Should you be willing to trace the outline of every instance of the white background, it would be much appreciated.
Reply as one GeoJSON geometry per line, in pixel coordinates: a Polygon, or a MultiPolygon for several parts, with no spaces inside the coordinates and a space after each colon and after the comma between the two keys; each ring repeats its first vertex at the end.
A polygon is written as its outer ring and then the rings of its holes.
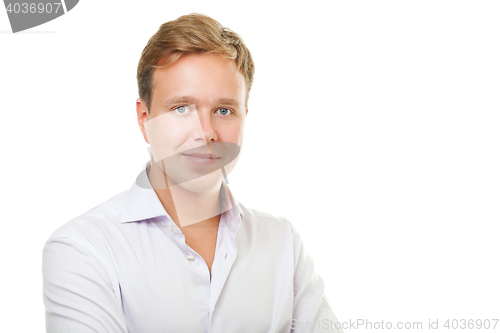
{"type": "MultiPolygon", "coordinates": [[[[58,19],[22,33],[11,34],[6,12],[0,9],[0,68],[2,179],[0,251],[2,267],[0,289],[4,306],[1,332],[44,332],[44,308],[42,298],[41,254],[45,241],[57,227],[131,186],[148,157],[147,146],[139,132],[135,112],[137,63],[143,48],[162,23],[192,12],[206,13],[242,36],[253,55],[257,72],[249,103],[244,144],[239,164],[229,177],[229,184],[239,201],[250,207],[288,218],[298,229],[326,284],[326,293],[340,322],[363,319],[375,322],[422,321],[425,329],[429,319],[439,319],[440,330],[446,319],[488,319],[500,317],[499,227],[500,171],[500,4],[496,1],[393,1],[305,2],[124,1],[82,0],[74,9],[58,19]]],[[[344,332],[364,332],[361,328],[344,332]]]]}

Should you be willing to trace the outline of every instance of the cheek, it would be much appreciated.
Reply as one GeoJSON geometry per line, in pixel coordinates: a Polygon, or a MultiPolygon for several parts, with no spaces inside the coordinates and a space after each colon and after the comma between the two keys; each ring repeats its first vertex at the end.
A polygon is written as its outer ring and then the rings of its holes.
{"type": "Polygon", "coordinates": [[[244,125],[243,123],[239,123],[232,126],[230,126],[224,129],[223,129],[221,138],[219,138],[219,141],[228,142],[234,143],[240,145],[240,144],[243,140],[244,130],[244,125]]]}
{"type": "Polygon", "coordinates": [[[187,139],[187,134],[185,128],[169,117],[165,115],[158,116],[145,123],[145,128],[153,155],[156,161],[169,157],[179,152],[179,148],[187,139]]]}

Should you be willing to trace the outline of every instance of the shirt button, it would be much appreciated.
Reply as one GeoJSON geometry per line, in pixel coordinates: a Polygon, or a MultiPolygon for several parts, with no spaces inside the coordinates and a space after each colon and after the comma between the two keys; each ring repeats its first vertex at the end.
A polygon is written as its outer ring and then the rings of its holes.
{"type": "Polygon", "coordinates": [[[168,229],[172,230],[173,229],[173,225],[174,224],[170,223],[167,225],[168,229]]]}
{"type": "Polygon", "coordinates": [[[194,256],[190,255],[188,255],[187,258],[189,260],[194,260],[194,256]]]}

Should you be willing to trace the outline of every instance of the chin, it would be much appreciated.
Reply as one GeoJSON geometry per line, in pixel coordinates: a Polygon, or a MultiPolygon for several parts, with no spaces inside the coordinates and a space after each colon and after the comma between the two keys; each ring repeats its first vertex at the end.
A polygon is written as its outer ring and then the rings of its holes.
{"type": "Polygon", "coordinates": [[[176,185],[188,191],[193,192],[205,192],[213,190],[219,189],[223,180],[222,171],[219,169],[214,172],[208,174],[188,181],[185,181],[176,185]]]}

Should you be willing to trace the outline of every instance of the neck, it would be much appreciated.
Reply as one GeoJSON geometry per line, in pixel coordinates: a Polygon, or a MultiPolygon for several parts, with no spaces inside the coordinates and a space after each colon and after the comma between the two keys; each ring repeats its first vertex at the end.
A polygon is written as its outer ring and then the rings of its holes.
{"type": "Polygon", "coordinates": [[[219,225],[221,211],[220,196],[220,186],[214,188],[206,191],[198,192],[191,191],[177,184],[171,185],[172,183],[161,169],[156,163],[151,163],[151,167],[149,172],[148,177],[160,201],[168,214],[180,229],[187,226],[200,227],[215,227],[219,225]]]}

